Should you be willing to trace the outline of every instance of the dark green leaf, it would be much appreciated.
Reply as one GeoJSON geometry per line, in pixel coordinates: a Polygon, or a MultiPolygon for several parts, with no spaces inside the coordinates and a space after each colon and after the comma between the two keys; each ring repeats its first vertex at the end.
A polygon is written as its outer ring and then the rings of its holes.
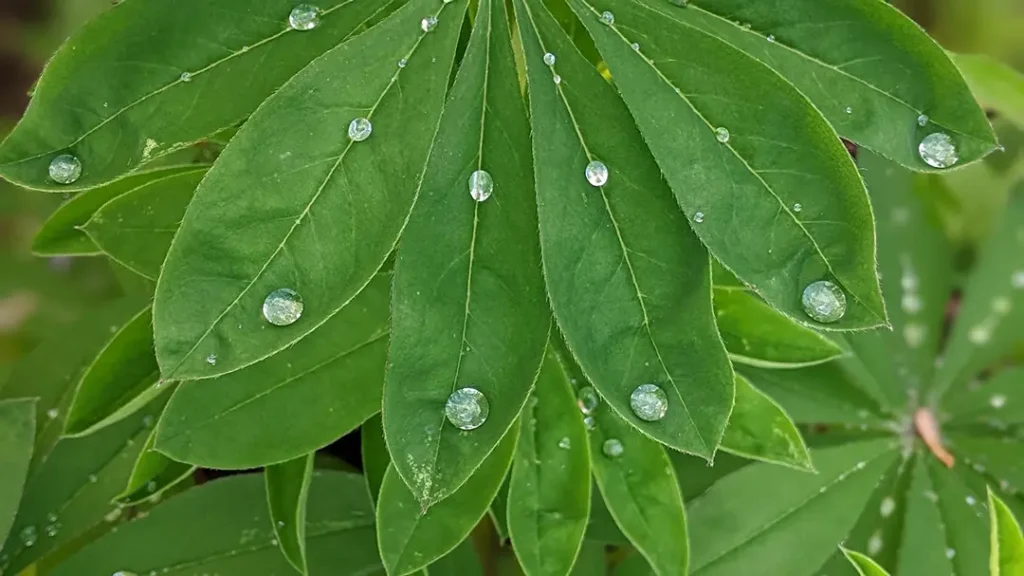
{"type": "Polygon", "coordinates": [[[823,363],[840,356],[843,352],[839,346],[819,333],[794,322],[770,307],[748,290],[723,287],[716,284],[714,291],[714,303],[717,325],[730,357],[734,362],[769,368],[793,368],[823,363]]]}
{"type": "Polygon", "coordinates": [[[703,29],[765,63],[795,85],[843,136],[915,170],[931,170],[917,154],[917,145],[926,134],[941,131],[954,136],[962,163],[976,160],[996,148],[995,136],[959,72],[936,42],[916,24],[887,2],[836,0],[774,0],[753,3],[740,0],[711,0],[691,3],[692,10],[682,10],[655,0],[642,0],[661,15],[703,29]],[[921,113],[930,116],[925,126],[918,125],[921,113]]]}
{"type": "Polygon", "coordinates": [[[268,0],[254,4],[241,0],[211,4],[202,0],[185,0],[177,2],[146,2],[118,5],[87,25],[54,55],[36,86],[30,106],[21,122],[0,147],[0,175],[21,186],[49,191],[87,188],[108,182],[146,162],[179,149],[241,121],[305,65],[352,34],[389,3],[378,0],[328,0],[321,4],[320,26],[309,32],[289,30],[288,17],[295,3],[289,0],[268,0]],[[60,153],[73,153],[82,163],[82,177],[71,186],[62,187],[48,178],[48,165],[60,153]]]}
{"type": "Polygon", "coordinates": [[[372,503],[376,506],[384,477],[391,460],[385,440],[381,418],[379,414],[365,421],[360,430],[361,447],[361,460],[363,472],[372,503]]]}
{"type": "Polygon", "coordinates": [[[306,520],[309,491],[313,473],[314,452],[305,456],[279,464],[266,467],[265,474],[268,501],[272,526],[282,552],[292,566],[302,574],[308,574],[306,551],[306,520]]]}
{"type": "Polygon", "coordinates": [[[66,435],[75,436],[86,435],[126,417],[160,392],[158,382],[159,376],[153,349],[152,319],[151,308],[146,307],[117,331],[89,366],[77,387],[64,424],[66,435]]]}
{"type": "Polygon", "coordinates": [[[169,490],[190,478],[196,467],[191,465],[175,461],[153,449],[155,431],[149,434],[130,474],[125,488],[116,498],[120,503],[131,505],[141,503],[148,499],[159,498],[169,490]]]}
{"type": "Polygon", "coordinates": [[[454,492],[486,457],[519,414],[542,362],[550,321],[541,269],[531,162],[529,127],[518,83],[504,3],[499,0],[481,0],[471,38],[442,117],[418,198],[398,250],[392,301],[391,341],[384,395],[383,419],[390,451],[403,456],[394,460],[396,470],[426,507],[454,492]],[[445,406],[450,394],[465,387],[481,391],[490,405],[486,422],[467,436],[446,421],[445,406]],[[493,177],[493,198],[474,202],[468,182],[478,169],[493,177]]]}
{"type": "Polygon", "coordinates": [[[1013,68],[991,57],[984,55],[953,54],[952,58],[965,77],[975,96],[985,107],[996,111],[1008,118],[1020,128],[1024,130],[1024,76],[1013,68]]]}
{"type": "MultiPolygon", "coordinates": [[[[1024,449],[1024,443],[1021,438],[1007,437],[996,437],[965,433],[955,429],[947,432],[945,439],[949,444],[949,448],[965,466],[975,466],[991,475],[1004,491],[1012,492],[1024,486],[1024,469],[1020,465],[1020,455],[1024,449]]],[[[1006,435],[1004,430],[1001,434],[1006,435]]]]}
{"type": "MultiPolygon", "coordinates": [[[[630,540],[622,533],[608,509],[595,482],[592,482],[590,512],[587,528],[584,540],[613,545],[630,545],[630,540]]],[[[705,466],[707,461],[701,460],[705,466]]]]}
{"type": "Polygon", "coordinates": [[[102,206],[82,228],[93,242],[104,254],[145,278],[156,280],[173,238],[197,187],[206,173],[205,169],[176,175],[150,182],[121,195],[102,206]]]}
{"type": "Polygon", "coordinates": [[[0,542],[5,541],[18,509],[32,457],[35,437],[36,399],[14,399],[0,401],[0,471],[0,537],[0,542]]]}
{"type": "Polygon", "coordinates": [[[622,101],[577,51],[542,4],[514,1],[529,78],[541,242],[548,290],[555,316],[569,346],[587,376],[615,410],[644,433],[672,447],[710,458],[719,442],[733,401],[733,377],[725,349],[716,331],[711,303],[710,259],[682,216],[622,101]],[[635,416],[630,407],[630,394],[643,383],[656,383],[668,393],[670,407],[665,418],[650,423],[635,416]],[[607,164],[611,174],[605,187],[591,187],[584,173],[589,161],[599,159],[607,164]],[[558,55],[554,68],[544,65],[543,55],[548,52],[558,55]],[[556,71],[561,83],[552,81],[556,71]]]}
{"type": "Polygon", "coordinates": [[[484,570],[480,563],[480,559],[473,547],[473,541],[468,537],[452,551],[433,563],[424,571],[427,576],[484,576],[484,570]]]}
{"type": "Polygon", "coordinates": [[[812,451],[818,474],[809,474],[769,464],[752,464],[726,477],[689,506],[688,513],[691,525],[692,573],[696,576],[747,574],[783,574],[795,576],[813,573],[828,557],[844,538],[860,514],[880,475],[899,456],[896,447],[886,440],[877,440],[812,451]],[[800,554],[778,552],[799,549],[800,554]]]}
{"type": "Polygon", "coordinates": [[[769,397],[753,386],[747,379],[738,375],[736,381],[736,399],[729,423],[722,441],[722,449],[744,457],[787,466],[806,471],[814,471],[811,459],[800,433],[786,412],[769,397]]]}
{"type": "Polygon", "coordinates": [[[741,373],[755,385],[783,407],[795,422],[803,424],[837,424],[851,426],[869,425],[878,427],[881,422],[878,403],[851,382],[849,377],[835,362],[797,370],[768,370],[742,366],[741,373]]]}
{"type": "MultiPolygon", "coordinates": [[[[275,535],[267,509],[262,475],[248,474],[218,480],[188,491],[156,508],[148,515],[86,547],[61,563],[52,573],[56,576],[108,575],[121,571],[138,574],[155,572],[239,575],[286,575],[294,570],[273,543],[275,535]]],[[[345,472],[314,472],[311,488],[307,533],[309,566],[312,573],[342,576],[360,576],[382,572],[374,544],[373,513],[359,476],[345,472]]]]}
{"type": "Polygon", "coordinates": [[[860,576],[890,576],[886,571],[869,557],[857,552],[842,548],[842,552],[857,571],[860,576]]]}
{"type": "MultiPolygon", "coordinates": [[[[824,278],[839,284],[846,295],[846,312],[838,322],[819,326],[834,329],[858,329],[886,325],[887,319],[875,270],[874,226],[870,204],[855,166],[833,129],[794,87],[758,61],[698,29],[669,18],[646,3],[623,0],[569,0],[571,5],[591,32],[622,94],[684,212],[694,221],[694,229],[715,256],[780,311],[801,322],[812,324],[800,301],[804,288],[824,278]],[[615,26],[606,25],[598,19],[602,10],[614,10],[615,26]]],[[[615,157],[606,158],[616,173],[615,157]]]]}
{"type": "Polygon", "coordinates": [[[497,493],[488,510],[488,514],[491,520],[499,541],[503,545],[509,539],[508,518],[507,519],[510,473],[504,480],[497,493]]]}
{"type": "Polygon", "coordinates": [[[1024,535],[1018,522],[1004,502],[989,489],[988,496],[988,506],[990,518],[990,570],[991,576],[1019,576],[1024,574],[1024,535]]]}
{"type": "Polygon", "coordinates": [[[530,576],[564,576],[569,574],[577,558],[589,517],[591,480],[590,475],[590,453],[587,435],[572,387],[554,352],[549,349],[544,360],[535,390],[526,407],[516,454],[513,463],[507,507],[508,529],[516,555],[525,573],[530,576]]]}
{"type": "Polygon", "coordinates": [[[206,167],[188,165],[153,169],[137,173],[76,195],[50,215],[33,240],[32,248],[33,254],[45,256],[76,255],[95,255],[103,253],[80,227],[85,225],[98,209],[111,200],[138,188],[171,176],[199,171],[205,171],[206,167]]]}
{"type": "MultiPolygon", "coordinates": [[[[241,469],[283,462],[321,448],[354,429],[380,409],[387,339],[389,273],[382,273],[368,285],[354,301],[301,343],[257,365],[212,381],[183,382],[176,391],[158,425],[156,448],[177,460],[207,467],[241,469]]],[[[249,318],[243,326],[249,330],[272,330],[263,321],[249,318]]]]}
{"type": "Polygon", "coordinates": [[[436,0],[414,0],[370,30],[322,55],[268,99],[238,133],[197,191],[171,247],[157,286],[154,310],[157,356],[164,376],[174,378],[207,378],[233,372],[285,349],[328,320],[361,291],[390,255],[412,207],[438,121],[467,0],[441,4],[436,0]],[[283,287],[297,291],[305,303],[303,317],[293,325],[250,327],[269,293],[283,287]],[[356,143],[345,135],[350,122],[363,116],[373,121],[373,137],[356,143]],[[426,34],[420,28],[422,18],[435,13],[441,15],[436,29],[426,34]],[[403,68],[397,64],[405,57],[409,64],[403,68]],[[206,362],[211,353],[217,363],[206,362]]]}
{"type": "Polygon", "coordinates": [[[381,556],[389,574],[396,576],[408,574],[426,566],[455,548],[464,539],[483,516],[499,488],[511,463],[519,433],[519,426],[515,423],[487,458],[459,490],[427,510],[422,509],[418,500],[398,475],[393,465],[389,467],[384,479],[377,508],[378,538],[381,556]]]}
{"type": "Polygon", "coordinates": [[[671,451],[669,456],[677,477],[680,491],[685,502],[690,502],[703,494],[722,478],[743,467],[752,464],[753,461],[722,451],[716,454],[714,465],[710,466],[702,459],[682,453],[671,451]]]}

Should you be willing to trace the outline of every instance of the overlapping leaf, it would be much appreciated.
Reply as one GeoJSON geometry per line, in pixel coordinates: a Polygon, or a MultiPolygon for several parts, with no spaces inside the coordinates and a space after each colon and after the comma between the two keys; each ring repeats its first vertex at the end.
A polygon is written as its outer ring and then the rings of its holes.
{"type": "Polygon", "coordinates": [[[497,0],[481,1],[469,43],[445,109],[418,199],[398,250],[392,301],[391,341],[382,415],[390,451],[403,456],[394,460],[395,469],[425,506],[452,494],[487,456],[519,414],[539,369],[550,323],[541,270],[527,118],[520,93],[504,4],[497,0]],[[465,435],[445,420],[445,402],[456,389],[475,388],[488,400],[489,412],[485,424],[465,435]],[[470,178],[479,171],[485,171],[493,181],[485,199],[470,197],[470,178]]]}
{"type": "Polygon", "coordinates": [[[878,426],[884,414],[875,400],[856,386],[835,362],[823,365],[790,371],[760,369],[751,367],[743,367],[740,372],[757,387],[782,406],[795,422],[802,424],[835,424],[852,426],[869,425],[878,426]]]}
{"type": "Polygon", "coordinates": [[[869,557],[857,552],[843,548],[842,552],[849,561],[855,568],[860,576],[889,576],[885,570],[869,557]]]}
{"type": "Polygon", "coordinates": [[[1024,535],[1018,522],[1004,502],[1000,499],[990,490],[988,494],[988,506],[990,518],[990,570],[991,576],[1019,576],[1024,573],[1024,535]]]}
{"type": "Polygon", "coordinates": [[[302,574],[308,574],[306,551],[306,527],[307,505],[315,455],[311,453],[290,461],[270,466],[265,469],[265,477],[271,522],[282,552],[292,566],[302,574]]]}
{"type": "Polygon", "coordinates": [[[175,461],[154,449],[155,432],[150,432],[122,491],[116,498],[120,504],[132,505],[140,503],[148,499],[161,498],[164,493],[188,481],[195,470],[195,466],[175,461]]]}
{"type": "Polygon", "coordinates": [[[154,311],[157,356],[164,377],[207,378],[229,373],[279,352],[328,320],[367,284],[391,252],[412,207],[438,121],[467,1],[413,0],[378,25],[318,58],[271,97],[236,135],[199,187],[173,242],[158,283],[154,311]],[[306,305],[302,318],[288,327],[255,324],[267,294],[282,287],[297,291],[306,305]],[[363,117],[373,124],[368,140],[356,142],[346,135],[352,121],[363,117]],[[439,23],[428,33],[421,29],[423,18],[439,16],[439,23]]]}
{"type": "Polygon", "coordinates": [[[733,378],[727,356],[716,330],[711,305],[710,259],[678,210],[626,108],[612,90],[575,49],[542,4],[514,1],[528,74],[542,253],[547,286],[555,316],[569,347],[588,378],[617,412],[646,434],[673,447],[710,458],[718,444],[733,400],[733,378]],[[667,392],[670,406],[665,419],[649,423],[633,415],[628,401],[635,387],[654,382],[667,392]],[[591,186],[584,174],[589,162],[603,161],[611,173],[604,187],[591,186]],[[553,68],[543,63],[545,52],[556,55],[553,68]]]}
{"type": "Polygon", "coordinates": [[[997,110],[1011,120],[1020,128],[1024,128],[1024,75],[1007,65],[985,55],[955,54],[952,58],[966,78],[975,96],[984,106],[997,110]]]}
{"type": "Polygon", "coordinates": [[[736,381],[736,401],[722,441],[722,449],[747,458],[782,464],[806,471],[813,471],[811,459],[800,433],[786,412],[769,397],[756,388],[745,378],[738,375],[736,381]]]}
{"type": "MultiPolygon", "coordinates": [[[[827,279],[840,285],[846,296],[846,313],[838,322],[824,325],[831,329],[859,329],[886,325],[887,319],[875,271],[874,222],[865,190],[854,165],[833,129],[812,105],[793,86],[758,61],[705,32],[668,18],[644,3],[621,0],[569,0],[572,7],[594,37],[622,95],[696,233],[716,257],[777,309],[802,322],[812,323],[801,305],[801,292],[812,282],[827,279]],[[614,12],[614,24],[605,24],[600,18],[604,11],[614,12]]],[[[604,158],[614,169],[613,158],[604,158]]]]}
{"type": "Polygon", "coordinates": [[[20,502],[33,453],[35,434],[36,401],[31,399],[0,400],[0,478],[0,542],[6,541],[9,529],[14,520],[20,502]]]}

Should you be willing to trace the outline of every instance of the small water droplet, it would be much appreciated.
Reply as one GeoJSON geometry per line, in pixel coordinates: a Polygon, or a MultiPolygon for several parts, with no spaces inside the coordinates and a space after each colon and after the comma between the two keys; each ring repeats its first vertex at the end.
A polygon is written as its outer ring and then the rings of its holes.
{"type": "Polygon", "coordinates": [[[145,428],[150,428],[153,426],[155,418],[152,414],[147,414],[142,418],[142,423],[145,428]]]}
{"type": "Polygon", "coordinates": [[[920,114],[917,119],[917,122],[919,126],[923,127],[927,125],[929,121],[929,116],[928,116],[924,114],[920,114]]]}
{"type": "Polygon", "coordinates": [[[188,83],[191,82],[192,78],[192,74],[186,71],[181,73],[180,77],[180,81],[184,83],[188,83]]]}
{"type": "Polygon", "coordinates": [[[705,214],[700,211],[698,211],[694,213],[693,220],[697,223],[703,223],[705,218],[705,214]]]}
{"type": "Polygon", "coordinates": [[[632,42],[631,47],[634,51],[639,51],[640,49],[640,45],[637,43],[633,43],[632,42]]]}
{"type": "Polygon", "coordinates": [[[987,344],[991,337],[991,333],[987,327],[983,325],[979,325],[977,326],[971,327],[968,333],[968,340],[975,345],[982,345],[987,344]]]}
{"type": "Polygon", "coordinates": [[[649,422],[659,421],[666,415],[668,407],[668,397],[662,388],[654,384],[642,384],[634,389],[630,397],[630,406],[635,415],[642,420],[649,422]]]}
{"type": "Polygon", "coordinates": [[[802,302],[805,313],[813,319],[821,323],[833,323],[839,321],[845,314],[847,306],[845,293],[835,284],[827,280],[820,280],[808,285],[802,293],[802,302]]]}
{"type": "Polygon", "coordinates": [[[1009,313],[1012,308],[1012,303],[1010,299],[1006,297],[999,297],[994,299],[992,303],[992,310],[996,313],[1000,315],[1005,315],[1009,313]]]}
{"type": "Polygon", "coordinates": [[[217,362],[217,357],[216,355],[211,353],[207,356],[206,361],[206,362],[212,366],[215,366],[217,362]]]}
{"type": "Polygon", "coordinates": [[[147,492],[151,492],[149,493],[155,492],[158,486],[157,482],[155,480],[151,480],[146,484],[146,488],[147,492]]]}
{"type": "Polygon", "coordinates": [[[301,296],[293,290],[286,288],[281,288],[273,291],[266,297],[261,310],[266,320],[276,326],[287,326],[293,324],[301,317],[304,306],[301,296]]]}
{"type": "Polygon", "coordinates": [[[923,161],[934,168],[947,168],[956,164],[959,159],[957,149],[950,136],[944,133],[932,133],[925,137],[920,143],[918,148],[919,154],[923,161]]]}
{"type": "Polygon", "coordinates": [[[909,348],[916,349],[923,343],[926,333],[926,328],[922,325],[915,323],[908,323],[904,328],[903,333],[905,340],[909,348]]]}
{"type": "Polygon", "coordinates": [[[124,570],[118,570],[111,575],[114,576],[137,576],[136,574],[130,571],[124,570]]]}
{"type": "Polygon", "coordinates": [[[95,474],[90,474],[88,477],[88,481],[91,483],[97,483],[99,479],[97,475],[95,474]]]}
{"type": "Polygon", "coordinates": [[[362,142],[369,138],[372,133],[372,124],[368,118],[357,118],[352,120],[348,128],[348,137],[354,142],[362,142]]]}
{"type": "Polygon", "coordinates": [[[407,58],[403,58],[399,60],[398,65],[399,68],[404,68],[407,66],[408,62],[407,58]]]}
{"type": "Polygon", "coordinates": [[[276,523],[279,528],[283,528],[286,525],[284,521],[280,520],[278,520],[277,523],[276,523]]]}
{"type": "Polygon", "coordinates": [[[489,413],[489,404],[483,393],[474,388],[462,388],[452,393],[446,401],[445,409],[446,417],[451,424],[462,430],[473,430],[485,423],[489,413]]]}
{"type": "Polygon", "coordinates": [[[1000,394],[996,394],[991,397],[989,402],[992,408],[999,409],[1003,408],[1006,404],[1007,400],[1007,396],[1000,394]]]}
{"type": "Polygon", "coordinates": [[[320,20],[320,8],[311,4],[299,4],[292,9],[288,19],[289,26],[294,30],[301,31],[308,31],[318,27],[320,20]]]}
{"type": "Polygon", "coordinates": [[[902,309],[908,314],[915,314],[921,310],[922,306],[921,300],[917,294],[912,292],[909,292],[904,294],[901,300],[902,309]]]}
{"type": "Polygon", "coordinates": [[[614,438],[612,438],[605,441],[602,446],[602,451],[604,455],[610,458],[616,458],[620,456],[624,453],[624,447],[621,441],[614,438]]]}
{"type": "Polygon", "coordinates": [[[879,532],[875,532],[869,539],[867,546],[868,555],[873,556],[877,556],[883,548],[884,544],[882,536],[879,532]]]}
{"type": "Polygon", "coordinates": [[[51,408],[47,410],[46,415],[48,419],[53,420],[54,420],[59,417],[59,410],[56,408],[51,408]]]}
{"type": "Polygon", "coordinates": [[[945,552],[946,558],[948,559],[952,559],[956,556],[956,552],[955,549],[951,548],[947,548],[945,552]]]}
{"type": "Polygon", "coordinates": [[[589,386],[587,386],[580,389],[577,394],[577,404],[581,412],[585,415],[591,415],[600,403],[600,398],[595,389],[589,386]]]}
{"type": "Polygon", "coordinates": [[[22,529],[19,534],[19,539],[25,547],[32,547],[37,542],[38,538],[37,530],[34,525],[29,525],[22,529]]]}
{"type": "Polygon", "coordinates": [[[67,185],[77,181],[81,175],[82,169],[82,164],[78,158],[70,154],[61,154],[54,158],[49,165],[49,176],[55,183],[67,185]]]}
{"type": "Polygon", "coordinates": [[[796,213],[798,213],[802,211],[802,205],[799,203],[795,203],[794,205],[793,203],[792,211],[796,213]]]}
{"type": "Polygon", "coordinates": [[[773,34],[769,34],[766,38],[768,42],[773,43],[774,43],[776,39],[774,35],[773,34]]]}
{"type": "Polygon", "coordinates": [[[880,507],[880,513],[883,518],[887,518],[894,512],[896,505],[895,501],[892,497],[888,496],[882,500],[880,507]]]}
{"type": "Polygon", "coordinates": [[[571,440],[567,437],[563,437],[559,440],[558,445],[558,447],[562,449],[569,449],[571,446],[571,440]]]}
{"type": "Polygon", "coordinates": [[[609,176],[609,171],[606,165],[600,161],[594,160],[587,165],[585,172],[586,178],[591,185],[595,187],[602,187],[607,183],[609,176]]]}
{"type": "Polygon", "coordinates": [[[1011,285],[1016,289],[1024,289],[1024,270],[1015,271],[1011,277],[1011,285]]]}
{"type": "Polygon", "coordinates": [[[715,129],[716,139],[722,143],[727,143],[730,138],[730,133],[728,129],[724,127],[719,127],[715,129]]]}
{"type": "Polygon", "coordinates": [[[596,427],[596,422],[593,416],[586,416],[584,419],[584,424],[587,430],[594,430],[596,427]]]}
{"type": "Polygon", "coordinates": [[[613,13],[609,11],[606,11],[601,14],[600,19],[601,22],[607,25],[613,25],[615,21],[615,17],[613,13]]]}
{"type": "Polygon", "coordinates": [[[549,53],[544,54],[543,58],[543,62],[548,66],[554,66],[556,62],[556,58],[555,54],[549,52],[549,53]]]}
{"type": "Polygon", "coordinates": [[[859,470],[863,470],[866,466],[866,462],[862,461],[861,461],[856,464],[856,469],[859,470]]]}
{"type": "Polygon", "coordinates": [[[488,172],[481,170],[474,171],[469,180],[469,189],[472,199],[478,202],[484,202],[490,197],[493,191],[493,181],[492,177],[488,172]]]}
{"type": "Polygon", "coordinates": [[[422,19],[421,24],[421,28],[423,32],[428,33],[435,29],[438,23],[438,18],[432,15],[422,19]]]}
{"type": "Polygon", "coordinates": [[[561,76],[556,74],[556,75],[553,76],[553,81],[556,85],[560,85],[561,83],[561,76]]]}
{"type": "Polygon", "coordinates": [[[853,108],[849,106],[844,109],[846,114],[852,114],[853,112],[853,108]]]}

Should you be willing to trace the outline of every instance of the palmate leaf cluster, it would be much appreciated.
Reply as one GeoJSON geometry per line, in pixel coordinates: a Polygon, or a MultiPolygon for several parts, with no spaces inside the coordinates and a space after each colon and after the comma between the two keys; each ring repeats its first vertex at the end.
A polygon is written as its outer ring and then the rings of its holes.
{"type": "MultiPolygon", "coordinates": [[[[910,20],[879,0],[477,0],[324,0],[317,6],[278,1],[126,0],[86,26],[55,55],[40,80],[24,118],[0,146],[0,176],[23,187],[70,195],[39,231],[32,250],[40,256],[103,256],[135,279],[124,300],[98,310],[33,353],[0,389],[3,483],[0,487],[1,570],[77,575],[172,573],[471,574],[513,553],[512,569],[531,575],[616,574],[837,574],[871,563],[897,574],[981,573],[992,557],[1013,559],[1013,529],[1001,547],[989,546],[986,485],[1006,501],[1000,509],[1021,515],[1022,372],[1002,366],[1024,335],[1024,203],[1011,199],[971,274],[948,335],[946,305],[957,282],[936,190],[944,180],[932,172],[973,163],[999,147],[993,130],[954,61],[910,20]],[[825,281],[842,297],[834,317],[811,315],[803,301],[807,286],[825,281]],[[358,430],[362,459],[349,464],[317,451],[358,430]],[[451,411],[453,392],[472,388],[485,417],[451,411]],[[479,555],[489,529],[511,547],[479,555]],[[656,386],[655,408],[636,401],[641,385],[656,386]],[[243,471],[265,469],[205,483],[212,470],[243,471]],[[855,162],[840,137],[861,147],[855,162]]],[[[1005,69],[959,57],[976,93],[1017,120],[1005,69]]]]}

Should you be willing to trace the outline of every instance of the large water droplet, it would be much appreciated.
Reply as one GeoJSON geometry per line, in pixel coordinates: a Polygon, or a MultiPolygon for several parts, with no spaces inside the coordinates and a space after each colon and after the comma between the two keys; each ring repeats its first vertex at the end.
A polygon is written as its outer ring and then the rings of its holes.
{"type": "Polygon", "coordinates": [[[730,133],[728,129],[724,127],[719,127],[715,129],[716,139],[722,143],[727,143],[730,138],[730,133]]]}
{"type": "Polygon", "coordinates": [[[599,161],[596,160],[589,163],[585,171],[586,178],[591,185],[595,187],[602,187],[607,183],[609,176],[609,171],[606,165],[599,161]]]}
{"type": "Polygon", "coordinates": [[[266,320],[275,326],[285,326],[293,324],[301,317],[304,305],[301,296],[293,290],[286,288],[281,288],[271,292],[265,299],[262,310],[266,320]]]}
{"type": "Polygon", "coordinates": [[[372,133],[372,124],[368,118],[357,118],[352,120],[348,128],[348,135],[351,140],[355,142],[362,142],[369,138],[372,133]]]}
{"type": "Polygon", "coordinates": [[[808,285],[802,293],[802,302],[805,313],[813,319],[821,323],[833,323],[838,321],[844,316],[847,307],[845,294],[837,285],[830,281],[822,280],[808,285]]]}
{"type": "Polygon", "coordinates": [[[606,11],[601,14],[600,18],[601,22],[607,25],[613,25],[615,21],[615,17],[613,13],[609,11],[606,11]]]}
{"type": "Polygon", "coordinates": [[[471,197],[478,202],[486,201],[491,195],[493,191],[493,180],[491,176],[488,172],[481,170],[474,171],[469,180],[469,188],[471,197]]]}
{"type": "Polygon", "coordinates": [[[48,169],[50,178],[55,182],[59,184],[71,184],[77,181],[81,175],[82,169],[82,164],[78,158],[69,154],[62,154],[52,159],[48,169]]]}
{"type": "Polygon", "coordinates": [[[602,446],[602,451],[604,455],[610,458],[616,458],[622,455],[624,451],[624,447],[621,441],[614,438],[612,438],[605,441],[602,446]]]}
{"type": "Polygon", "coordinates": [[[302,31],[312,30],[318,26],[320,19],[320,8],[311,4],[301,4],[294,7],[289,16],[288,22],[290,27],[295,30],[302,31]]]}
{"type": "Polygon", "coordinates": [[[556,58],[555,54],[551,53],[546,53],[543,57],[543,62],[548,66],[554,66],[556,62],[556,58]]]}
{"type": "Polygon", "coordinates": [[[462,388],[452,393],[447,400],[445,407],[446,416],[450,423],[461,430],[472,430],[477,428],[485,422],[489,413],[489,404],[483,393],[474,388],[462,388]]]}
{"type": "Polygon", "coordinates": [[[630,406],[635,415],[642,420],[650,422],[659,421],[666,415],[668,407],[668,399],[667,395],[662,388],[654,384],[642,384],[634,389],[630,397],[630,406]]]}
{"type": "Polygon", "coordinates": [[[925,137],[919,145],[918,150],[921,158],[929,165],[935,168],[947,168],[956,164],[959,159],[957,149],[950,136],[944,133],[932,133],[925,137]]]}
{"type": "Polygon", "coordinates": [[[421,29],[426,33],[428,33],[435,29],[438,23],[438,18],[432,15],[422,19],[421,24],[421,29]]]}
{"type": "Polygon", "coordinates": [[[593,413],[600,403],[600,398],[594,388],[587,386],[580,389],[577,394],[577,403],[580,410],[585,416],[593,413]]]}
{"type": "Polygon", "coordinates": [[[25,547],[33,547],[38,540],[38,535],[36,527],[33,525],[29,525],[22,529],[19,534],[19,539],[25,547]]]}

